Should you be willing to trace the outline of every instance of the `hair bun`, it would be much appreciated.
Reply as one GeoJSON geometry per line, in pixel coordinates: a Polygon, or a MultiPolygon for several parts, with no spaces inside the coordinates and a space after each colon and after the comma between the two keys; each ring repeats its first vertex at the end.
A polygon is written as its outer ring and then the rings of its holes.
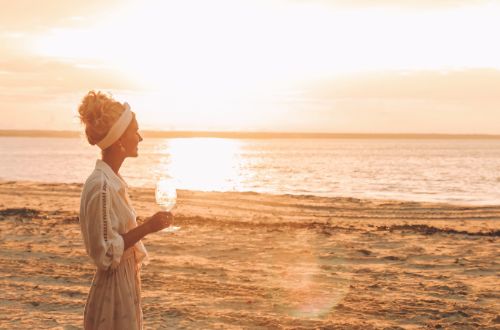
{"type": "Polygon", "coordinates": [[[116,121],[124,110],[123,105],[113,99],[111,95],[97,91],[92,90],[84,97],[78,109],[80,119],[81,123],[85,125],[85,131],[88,140],[91,145],[94,145],[104,138],[111,127],[116,121]]]}

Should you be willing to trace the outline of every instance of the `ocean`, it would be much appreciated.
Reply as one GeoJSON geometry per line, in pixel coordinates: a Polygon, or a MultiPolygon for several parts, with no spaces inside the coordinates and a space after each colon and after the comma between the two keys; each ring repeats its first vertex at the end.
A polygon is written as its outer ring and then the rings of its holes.
{"type": "MultiPolygon", "coordinates": [[[[130,186],[153,187],[158,179],[171,178],[179,189],[210,191],[251,191],[261,193],[307,195],[440,202],[471,205],[500,204],[500,140],[361,139],[240,139],[218,138],[148,138],[139,144],[139,157],[126,159],[120,172],[130,186]]],[[[95,160],[101,156],[98,148],[89,146],[83,138],[0,137],[0,181],[18,181],[23,180],[45,182],[72,183],[83,183],[95,166],[95,160]]]]}

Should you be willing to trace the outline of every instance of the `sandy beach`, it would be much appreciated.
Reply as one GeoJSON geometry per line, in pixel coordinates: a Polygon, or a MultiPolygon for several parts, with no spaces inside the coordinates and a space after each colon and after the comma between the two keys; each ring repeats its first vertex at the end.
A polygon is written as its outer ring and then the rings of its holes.
{"type": "MultiPolygon", "coordinates": [[[[154,233],[143,240],[150,255],[150,264],[142,269],[142,286],[145,329],[474,329],[498,329],[500,325],[500,205],[474,207],[443,204],[282,195],[180,191],[175,223],[183,228],[175,234],[154,233]]],[[[95,267],[85,253],[78,223],[81,184],[48,184],[29,182],[0,182],[0,329],[78,329],[82,327],[83,309],[95,267]]],[[[131,198],[141,221],[158,210],[152,189],[131,188],[131,198]]]]}

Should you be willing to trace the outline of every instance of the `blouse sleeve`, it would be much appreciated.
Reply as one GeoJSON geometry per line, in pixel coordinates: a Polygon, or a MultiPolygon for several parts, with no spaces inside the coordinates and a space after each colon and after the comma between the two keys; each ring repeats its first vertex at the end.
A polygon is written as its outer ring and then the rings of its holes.
{"type": "Polygon", "coordinates": [[[100,190],[92,195],[86,206],[86,230],[82,231],[86,234],[87,249],[90,256],[98,268],[105,270],[111,269],[115,269],[119,264],[124,251],[124,241],[121,235],[113,229],[110,214],[111,197],[109,188],[105,180],[101,182],[100,190]]]}

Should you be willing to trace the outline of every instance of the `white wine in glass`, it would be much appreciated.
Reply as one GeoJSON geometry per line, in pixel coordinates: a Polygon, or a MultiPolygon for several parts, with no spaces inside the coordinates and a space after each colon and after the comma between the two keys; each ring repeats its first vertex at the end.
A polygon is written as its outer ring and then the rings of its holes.
{"type": "MultiPolygon", "coordinates": [[[[172,210],[176,204],[177,194],[175,186],[172,180],[160,179],[162,180],[157,181],[155,195],[156,202],[162,210],[168,212],[172,210]]],[[[160,231],[169,233],[178,231],[181,228],[178,226],[170,226],[160,231]]]]}

